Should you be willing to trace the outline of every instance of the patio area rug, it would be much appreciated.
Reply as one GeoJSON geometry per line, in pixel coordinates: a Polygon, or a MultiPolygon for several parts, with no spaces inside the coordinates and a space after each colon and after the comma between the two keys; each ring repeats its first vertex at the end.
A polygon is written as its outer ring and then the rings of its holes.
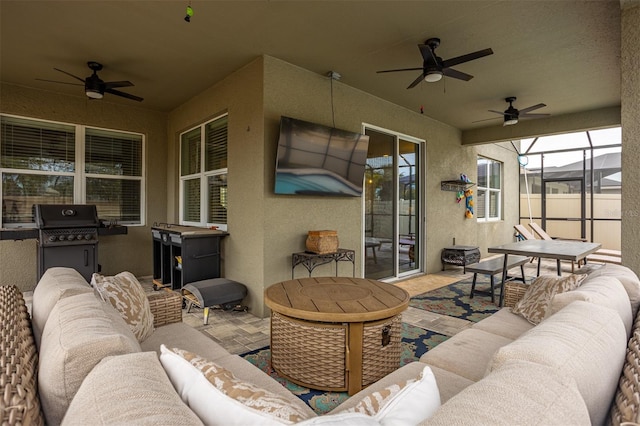
{"type": "MultiPolygon", "coordinates": [[[[467,279],[418,295],[412,297],[410,301],[410,306],[416,308],[432,312],[439,314],[467,320],[477,322],[496,312],[499,309],[497,305],[491,302],[490,296],[480,295],[476,294],[473,299],[469,298],[472,283],[472,279],[467,279]]],[[[481,290],[488,291],[490,287],[489,277],[479,275],[477,279],[476,289],[481,290]]],[[[497,289],[496,296],[496,303],[498,303],[499,297],[499,289],[497,289]]]]}
{"type": "MultiPolygon", "coordinates": [[[[270,366],[270,350],[268,346],[260,349],[243,354],[241,356],[268,374],[305,402],[318,414],[325,414],[349,398],[347,392],[332,392],[309,389],[295,384],[281,377],[270,366]]],[[[416,361],[426,352],[449,338],[449,337],[411,325],[403,323],[402,327],[401,356],[401,365],[416,361]]]]}

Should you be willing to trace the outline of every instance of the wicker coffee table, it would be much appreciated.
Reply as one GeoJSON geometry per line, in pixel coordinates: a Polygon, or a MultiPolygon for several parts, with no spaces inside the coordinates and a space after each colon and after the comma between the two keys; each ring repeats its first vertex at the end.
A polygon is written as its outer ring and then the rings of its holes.
{"type": "Polygon", "coordinates": [[[272,311],[271,320],[271,366],[282,376],[295,383],[309,388],[333,391],[347,391],[351,395],[400,367],[401,314],[408,306],[410,295],[402,288],[375,280],[343,277],[326,277],[289,280],[275,284],[265,290],[265,302],[272,311]]]}

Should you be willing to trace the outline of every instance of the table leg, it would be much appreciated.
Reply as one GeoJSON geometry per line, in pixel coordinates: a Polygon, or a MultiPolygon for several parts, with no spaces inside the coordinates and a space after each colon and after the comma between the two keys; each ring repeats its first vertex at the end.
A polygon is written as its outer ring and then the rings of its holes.
{"type": "Polygon", "coordinates": [[[471,291],[470,295],[470,299],[474,297],[474,293],[477,280],[477,273],[474,273],[472,283],[471,291]]]}
{"type": "Polygon", "coordinates": [[[204,307],[203,311],[203,321],[204,325],[207,325],[208,323],[208,321],[210,309],[209,307],[204,307]]]}
{"type": "Polygon", "coordinates": [[[348,372],[348,382],[347,384],[349,396],[353,395],[362,389],[362,370],[364,323],[360,322],[349,323],[348,329],[349,335],[348,339],[347,358],[346,364],[348,372]]]}
{"type": "Polygon", "coordinates": [[[508,270],[508,254],[505,253],[504,258],[503,266],[502,277],[500,285],[500,290],[499,307],[502,307],[504,302],[504,286],[507,278],[508,270]]]}
{"type": "Polygon", "coordinates": [[[495,303],[495,291],[494,286],[495,284],[493,275],[490,275],[491,294],[491,299],[492,303],[495,303]]]}
{"type": "Polygon", "coordinates": [[[557,275],[560,276],[562,275],[561,270],[561,263],[560,259],[557,259],[557,275]]]}

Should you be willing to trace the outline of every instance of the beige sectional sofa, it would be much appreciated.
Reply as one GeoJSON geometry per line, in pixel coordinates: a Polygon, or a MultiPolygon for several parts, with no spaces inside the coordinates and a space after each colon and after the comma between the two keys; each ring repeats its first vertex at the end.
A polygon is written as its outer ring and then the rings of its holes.
{"type": "MultiPolygon", "coordinates": [[[[237,355],[230,354],[205,335],[180,321],[181,297],[164,291],[151,294],[148,301],[155,320],[153,330],[140,342],[118,311],[104,302],[76,271],[66,268],[51,268],[45,273],[34,292],[31,318],[26,311],[20,292],[13,286],[0,288],[0,319],[3,323],[3,347],[11,348],[18,355],[2,354],[6,371],[13,371],[14,380],[4,381],[4,397],[0,402],[1,423],[16,424],[204,424],[187,403],[189,390],[175,382],[185,374],[167,367],[166,359],[176,355],[160,347],[177,348],[202,356],[231,373],[244,392],[249,388],[257,401],[285,401],[290,418],[260,416],[250,424],[293,424],[305,418],[307,424],[406,424],[412,416],[419,416],[428,398],[435,412],[418,424],[618,424],[622,421],[638,421],[640,360],[640,319],[635,319],[640,303],[640,279],[631,271],[623,266],[607,265],[591,273],[576,290],[553,297],[545,319],[536,327],[507,307],[435,347],[418,361],[404,366],[344,402],[327,415],[318,418],[308,406],[267,375],[237,355]],[[409,395],[407,380],[419,377],[429,365],[437,386],[435,398],[409,395]],[[372,392],[378,400],[389,394],[391,388],[393,404],[382,401],[387,411],[396,409],[395,417],[376,414],[372,416],[340,417],[371,402],[372,392]],[[398,416],[398,410],[412,415],[398,416]]],[[[220,424],[248,424],[241,404],[224,405],[218,401],[205,409],[219,412],[220,424]]],[[[508,291],[524,293],[522,284],[509,283],[508,291]]]]}

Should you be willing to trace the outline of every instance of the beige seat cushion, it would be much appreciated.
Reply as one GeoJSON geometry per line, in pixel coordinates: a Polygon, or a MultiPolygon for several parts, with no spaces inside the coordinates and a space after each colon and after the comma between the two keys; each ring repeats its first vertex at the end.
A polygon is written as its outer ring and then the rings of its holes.
{"type": "Polygon", "coordinates": [[[52,310],[42,336],[39,361],[39,393],[47,424],[55,425],[60,423],[71,401],[84,379],[97,363],[107,356],[137,352],[141,350],[136,338],[119,314],[109,305],[101,301],[92,293],[70,296],[60,300],[52,310]]]}
{"type": "Polygon", "coordinates": [[[503,425],[507,426],[520,425],[590,425],[589,413],[573,379],[547,366],[525,361],[514,360],[505,363],[482,380],[468,387],[446,403],[429,419],[420,425],[503,425]]]}
{"type": "Polygon", "coordinates": [[[549,315],[554,314],[572,302],[577,300],[581,300],[601,305],[615,310],[620,316],[624,324],[627,331],[627,336],[630,336],[633,323],[631,305],[626,291],[624,287],[617,278],[609,276],[601,276],[596,278],[584,281],[582,285],[575,290],[555,295],[552,300],[551,305],[547,313],[549,315]]]}
{"type": "Polygon", "coordinates": [[[629,268],[621,265],[609,264],[605,264],[605,265],[589,274],[586,280],[587,281],[603,276],[615,277],[621,282],[628,294],[631,304],[634,318],[640,305],[640,280],[636,274],[629,268]]]}
{"type": "Polygon", "coordinates": [[[485,374],[487,365],[497,350],[514,340],[473,328],[461,331],[443,343],[428,351],[420,358],[420,362],[449,371],[474,382],[483,378],[485,374]]]}
{"type": "Polygon", "coordinates": [[[501,309],[492,315],[472,325],[472,328],[485,331],[494,334],[514,340],[527,331],[535,326],[521,316],[513,313],[509,307],[506,307],[501,309]]]}
{"type": "MultiPolygon", "coordinates": [[[[401,383],[409,379],[414,378],[423,371],[425,364],[420,362],[413,362],[403,366],[355,394],[333,409],[330,413],[338,413],[352,408],[359,403],[365,395],[385,389],[387,387],[397,383],[401,383]]],[[[443,369],[434,366],[430,366],[438,385],[441,403],[443,404],[451,398],[467,387],[473,384],[474,382],[443,369]]]]}
{"type": "Polygon", "coordinates": [[[574,379],[580,392],[588,407],[592,424],[603,424],[613,398],[625,357],[627,342],[625,328],[617,312],[605,307],[582,301],[575,301],[547,319],[512,343],[499,349],[489,365],[488,371],[494,371],[512,360],[523,360],[549,366],[559,374],[566,374],[574,379]]]}
{"type": "Polygon", "coordinates": [[[228,351],[198,330],[182,322],[166,325],[156,328],[153,334],[140,344],[143,351],[155,351],[160,355],[160,347],[163,343],[168,347],[178,347],[191,352],[200,354],[210,360],[214,361],[219,358],[229,355],[228,351]]]}
{"type": "Polygon", "coordinates": [[[200,420],[179,397],[165,373],[155,352],[141,352],[104,358],[92,371],[82,383],[61,424],[66,425],[147,425],[151,426],[164,425],[203,425],[200,420]]]}
{"type": "Polygon", "coordinates": [[[88,293],[92,293],[93,289],[89,285],[82,275],[73,268],[55,267],[46,270],[34,290],[32,304],[32,325],[36,344],[39,348],[42,333],[44,329],[46,322],[55,304],[62,298],[77,294],[88,293]]]}

